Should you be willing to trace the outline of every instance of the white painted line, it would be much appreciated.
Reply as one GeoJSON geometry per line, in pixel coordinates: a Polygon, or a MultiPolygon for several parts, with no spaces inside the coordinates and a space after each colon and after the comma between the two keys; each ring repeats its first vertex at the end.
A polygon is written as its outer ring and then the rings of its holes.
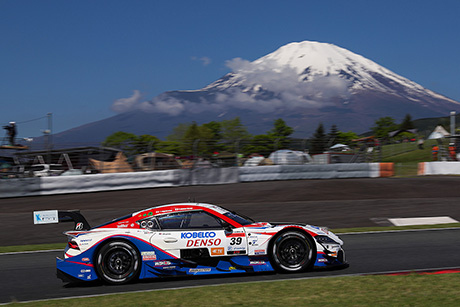
{"type": "Polygon", "coordinates": [[[415,232],[432,231],[453,230],[460,230],[460,227],[449,227],[447,228],[439,228],[419,229],[410,229],[394,230],[374,231],[353,232],[345,233],[335,233],[340,237],[350,235],[371,234],[389,233],[410,232],[415,232]]]}
{"type": "Polygon", "coordinates": [[[394,218],[388,219],[393,225],[398,226],[402,226],[423,225],[448,224],[451,223],[459,223],[458,221],[448,216],[442,216],[438,217],[429,217],[407,218],[394,218]]]}
{"type": "Polygon", "coordinates": [[[23,254],[30,254],[39,253],[56,252],[64,252],[64,248],[60,249],[48,250],[44,250],[30,251],[14,252],[10,252],[0,253],[0,256],[5,255],[23,254]]]}

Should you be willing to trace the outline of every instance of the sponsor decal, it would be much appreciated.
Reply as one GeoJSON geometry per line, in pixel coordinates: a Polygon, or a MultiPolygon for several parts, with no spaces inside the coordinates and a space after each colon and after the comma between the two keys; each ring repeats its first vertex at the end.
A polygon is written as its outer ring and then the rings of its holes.
{"type": "Polygon", "coordinates": [[[82,245],[88,245],[90,241],[91,243],[92,239],[83,239],[85,240],[80,240],[80,245],[84,246],[82,245]]]}
{"type": "Polygon", "coordinates": [[[82,262],[88,262],[91,260],[89,258],[85,257],[86,258],[82,258],[82,262]]]}
{"type": "Polygon", "coordinates": [[[89,269],[83,269],[79,272],[84,273],[88,273],[92,271],[89,269]]]}
{"type": "Polygon", "coordinates": [[[234,270],[238,270],[234,267],[229,267],[230,272],[231,271],[234,270]]]}
{"type": "Polygon", "coordinates": [[[224,255],[224,248],[211,248],[211,255],[213,256],[217,256],[224,255]]]}
{"type": "Polygon", "coordinates": [[[264,261],[250,261],[250,265],[264,265],[267,263],[264,261]]]}
{"type": "Polygon", "coordinates": [[[191,208],[174,208],[174,211],[182,211],[193,210],[193,208],[189,207],[191,208]]]}
{"type": "Polygon", "coordinates": [[[317,262],[328,262],[328,260],[324,258],[319,258],[318,257],[317,262]]]}
{"type": "Polygon", "coordinates": [[[46,211],[34,211],[34,224],[41,224],[54,223],[58,223],[58,211],[56,210],[50,210],[46,211]]]}
{"type": "Polygon", "coordinates": [[[79,279],[80,278],[84,278],[84,274],[78,274],[79,279]]]}
{"type": "Polygon", "coordinates": [[[186,244],[186,247],[202,247],[217,246],[221,244],[221,239],[217,238],[218,239],[204,239],[188,240],[186,244]]]}
{"type": "Polygon", "coordinates": [[[190,274],[191,273],[204,272],[210,272],[211,270],[211,268],[191,268],[193,269],[189,269],[190,274]]]}
{"type": "Polygon", "coordinates": [[[265,254],[265,250],[255,250],[254,253],[255,255],[264,254],[265,254]]]}
{"type": "Polygon", "coordinates": [[[75,230],[82,230],[83,228],[83,223],[82,222],[78,222],[75,227],[75,230]]]}
{"type": "Polygon", "coordinates": [[[217,235],[216,234],[215,232],[184,232],[186,233],[181,233],[181,239],[202,238],[213,238],[217,235]]]}
{"type": "Polygon", "coordinates": [[[235,233],[227,234],[226,233],[226,237],[234,238],[235,237],[245,237],[245,234],[241,232],[233,232],[235,233]]]}
{"type": "Polygon", "coordinates": [[[230,255],[240,254],[244,254],[247,252],[244,250],[240,250],[242,251],[228,251],[227,254],[230,255]]]}
{"type": "Polygon", "coordinates": [[[171,262],[169,261],[158,261],[154,263],[154,266],[167,266],[171,265],[171,262]]]}
{"type": "Polygon", "coordinates": [[[172,270],[176,269],[176,266],[165,266],[167,267],[162,267],[162,269],[167,270],[172,270]]]}
{"type": "Polygon", "coordinates": [[[258,246],[258,237],[254,236],[256,237],[250,237],[248,241],[249,241],[249,245],[258,246]]]}
{"type": "Polygon", "coordinates": [[[144,251],[146,252],[141,252],[142,259],[143,261],[156,260],[156,255],[154,251],[144,251]]]}

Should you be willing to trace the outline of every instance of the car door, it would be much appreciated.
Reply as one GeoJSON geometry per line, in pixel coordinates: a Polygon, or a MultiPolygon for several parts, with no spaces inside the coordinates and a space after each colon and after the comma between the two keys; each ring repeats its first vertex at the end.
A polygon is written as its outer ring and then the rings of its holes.
{"type": "Polygon", "coordinates": [[[161,248],[167,253],[181,259],[189,259],[195,261],[215,257],[247,253],[247,242],[245,233],[243,229],[234,230],[226,225],[217,217],[209,213],[202,210],[167,214],[156,217],[160,227],[160,229],[156,235],[152,236],[151,240],[153,244],[161,248]]]}

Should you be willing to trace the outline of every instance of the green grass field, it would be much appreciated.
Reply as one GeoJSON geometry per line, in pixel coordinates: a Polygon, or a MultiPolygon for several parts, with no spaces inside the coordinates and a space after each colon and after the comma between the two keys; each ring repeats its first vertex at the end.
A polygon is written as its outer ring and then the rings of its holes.
{"type": "Polygon", "coordinates": [[[419,149],[416,143],[403,143],[386,145],[382,146],[382,162],[394,162],[395,177],[402,177],[417,176],[418,163],[423,162],[428,162],[432,161],[432,145],[438,144],[436,140],[427,140],[424,144],[423,149],[419,149]]]}

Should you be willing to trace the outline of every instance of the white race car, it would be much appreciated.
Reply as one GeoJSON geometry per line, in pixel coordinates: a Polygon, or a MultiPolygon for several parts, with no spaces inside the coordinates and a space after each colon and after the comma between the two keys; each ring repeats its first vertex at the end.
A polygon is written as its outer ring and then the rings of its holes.
{"type": "Polygon", "coordinates": [[[199,203],[178,203],[149,208],[111,221],[105,224],[91,228],[84,217],[77,211],[59,211],[55,210],[34,212],[34,220],[36,224],[55,223],[65,221],[75,221],[75,230],[66,232],[68,242],[63,259],[57,258],[57,267],[58,277],[65,281],[90,281],[100,279],[105,282],[115,284],[126,283],[134,279],[174,276],[220,274],[275,271],[282,272],[303,272],[314,268],[348,267],[342,247],[343,241],[326,229],[305,224],[256,222],[249,218],[215,205],[199,203]]]}

